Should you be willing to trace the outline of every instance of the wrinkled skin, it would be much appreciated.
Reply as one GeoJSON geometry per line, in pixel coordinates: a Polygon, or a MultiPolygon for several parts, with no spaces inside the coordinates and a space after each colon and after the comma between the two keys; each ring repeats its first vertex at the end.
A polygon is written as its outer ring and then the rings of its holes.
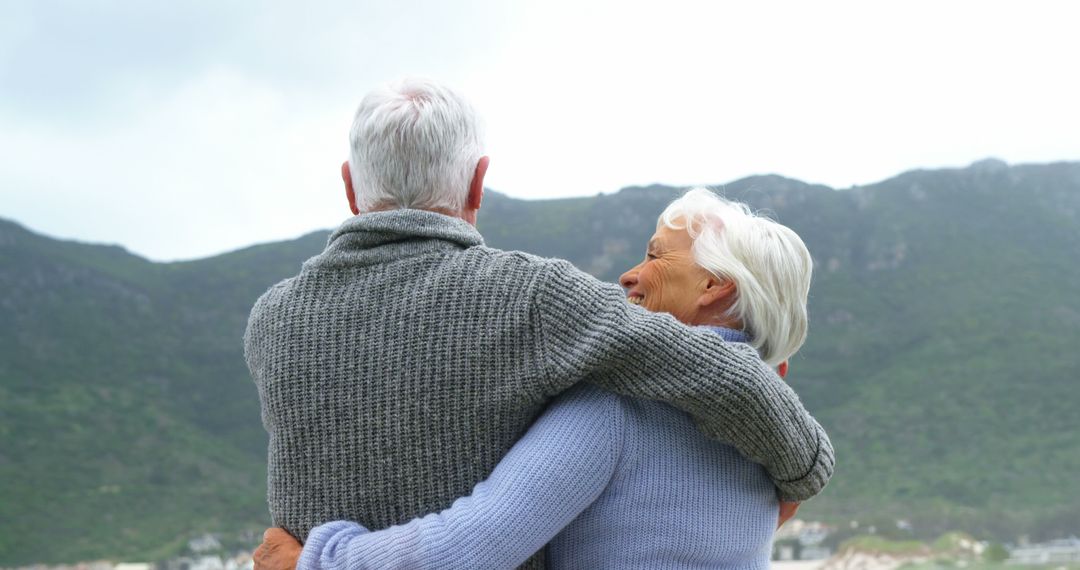
{"type": "Polygon", "coordinates": [[[619,283],[626,289],[626,298],[652,312],[670,313],[679,321],[692,325],[715,324],[716,308],[712,306],[713,296],[703,296],[712,287],[720,286],[721,282],[717,277],[701,268],[690,251],[693,241],[685,230],[676,230],[661,226],[649,241],[644,260],[619,277],[619,283]]]}
{"type": "Polygon", "coordinates": [[[650,311],[671,313],[677,320],[690,325],[713,325],[741,329],[743,324],[728,316],[726,312],[737,297],[733,282],[715,276],[698,265],[691,251],[693,240],[686,231],[660,226],[647,244],[646,259],[620,276],[620,284],[627,289],[628,300],[650,311]]]}
{"type": "Polygon", "coordinates": [[[264,533],[263,542],[253,554],[254,566],[255,570],[294,570],[302,550],[302,544],[286,531],[280,528],[269,528],[264,533]]]}

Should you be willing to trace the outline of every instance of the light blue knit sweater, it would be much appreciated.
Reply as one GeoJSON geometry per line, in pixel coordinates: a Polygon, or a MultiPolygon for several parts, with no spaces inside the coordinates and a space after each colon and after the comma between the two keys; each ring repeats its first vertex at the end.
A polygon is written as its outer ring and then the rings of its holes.
{"type": "MultiPolygon", "coordinates": [[[[459,499],[447,510],[373,533],[353,522],[337,521],[317,527],[309,534],[297,570],[345,570],[409,568],[514,568],[549,542],[548,565],[552,568],[628,569],[767,568],[778,514],[777,494],[764,468],[741,457],[733,448],[705,439],[688,415],[666,404],[619,396],[589,385],[578,385],[557,399],[471,496],[459,499]]],[[[728,341],[746,341],[738,330],[713,329],[728,341]]]]}

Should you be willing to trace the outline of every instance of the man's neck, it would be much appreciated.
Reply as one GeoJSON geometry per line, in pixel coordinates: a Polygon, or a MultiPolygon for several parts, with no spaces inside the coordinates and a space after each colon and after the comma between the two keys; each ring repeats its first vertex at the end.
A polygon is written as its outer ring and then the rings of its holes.
{"type": "MultiPolygon", "coordinates": [[[[455,212],[442,208],[410,208],[414,209],[436,213],[447,216],[461,219],[476,227],[476,210],[468,210],[455,212]]],[[[388,211],[407,209],[393,204],[377,204],[372,207],[360,214],[388,211]]]]}

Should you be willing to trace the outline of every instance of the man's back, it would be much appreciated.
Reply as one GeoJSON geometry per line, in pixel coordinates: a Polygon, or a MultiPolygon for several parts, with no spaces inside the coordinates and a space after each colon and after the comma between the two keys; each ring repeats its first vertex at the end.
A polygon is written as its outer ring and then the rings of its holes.
{"type": "MultiPolygon", "coordinates": [[[[377,529],[443,509],[486,477],[551,397],[583,379],[621,394],[668,402],[693,415],[707,437],[732,444],[745,456],[766,467],[783,500],[801,501],[819,492],[832,473],[833,453],[827,437],[789,388],[764,365],[751,348],[717,341],[715,334],[686,327],[667,314],[651,313],[628,303],[619,287],[599,282],[564,262],[486,248],[475,228],[460,219],[418,209],[370,213],[350,219],[332,235],[327,251],[306,263],[300,275],[271,288],[253,307],[245,340],[245,354],[262,399],[264,423],[269,433],[269,502],[274,521],[302,539],[318,523],[346,519],[377,529]]],[[[541,567],[541,560],[532,559],[527,567],[541,567]]]]}
{"type": "Polygon", "coordinates": [[[486,476],[541,410],[545,400],[529,313],[532,288],[542,262],[529,256],[483,248],[478,234],[464,222],[436,214],[411,210],[355,217],[335,233],[325,253],[307,262],[301,274],[272,288],[254,307],[246,340],[247,358],[259,388],[265,424],[269,432],[269,500],[274,522],[303,539],[313,526],[333,519],[355,520],[371,528],[381,528],[444,508],[486,476]]]}

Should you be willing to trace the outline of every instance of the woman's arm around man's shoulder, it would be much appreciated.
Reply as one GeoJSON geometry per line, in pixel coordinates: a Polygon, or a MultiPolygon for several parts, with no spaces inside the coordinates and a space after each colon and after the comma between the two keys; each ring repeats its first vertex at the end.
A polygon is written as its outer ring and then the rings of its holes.
{"type": "Polygon", "coordinates": [[[448,509],[373,533],[355,522],[335,521],[313,528],[301,553],[299,543],[279,529],[271,529],[255,558],[257,570],[289,570],[293,563],[299,570],[436,569],[513,568],[525,562],[598,497],[616,471],[621,452],[624,425],[623,409],[616,395],[582,384],[559,397],[502,460],[488,479],[475,486],[472,495],[456,500],[448,509]]]}

